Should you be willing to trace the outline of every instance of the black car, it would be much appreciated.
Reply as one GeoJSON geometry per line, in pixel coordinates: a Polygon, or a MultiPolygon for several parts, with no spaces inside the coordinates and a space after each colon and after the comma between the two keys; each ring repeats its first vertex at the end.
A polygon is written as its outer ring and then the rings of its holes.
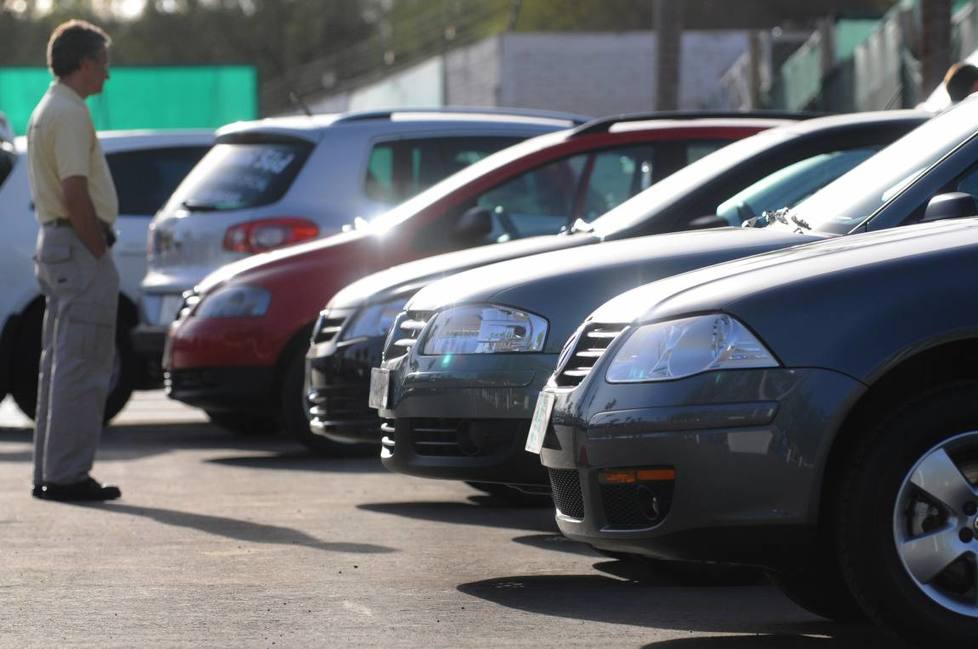
{"type": "MultiPolygon", "coordinates": [[[[542,396],[527,447],[538,452],[551,477],[558,527],[567,536],[607,551],[674,559],[756,565],[768,568],[789,597],[813,612],[840,620],[864,614],[925,647],[975,646],[978,635],[978,272],[978,218],[915,225],[831,240],[713,266],[630,290],[597,309],[570,340],[542,396]],[[610,332],[587,371],[572,371],[578,351],[595,348],[593,333],[610,332]]],[[[957,209],[978,212],[973,196],[958,194],[940,202],[959,202],[957,209]]],[[[947,208],[931,202],[929,218],[947,208]]]]}
{"type": "Polygon", "coordinates": [[[307,358],[306,401],[312,432],[338,442],[380,442],[380,421],[367,404],[371,368],[379,365],[384,339],[394,318],[408,298],[425,285],[450,274],[500,261],[543,252],[659,233],[724,225],[739,225],[742,219],[758,216],[767,210],[795,203],[927,119],[928,114],[909,111],[894,111],[811,119],[773,129],[729,145],[661,181],[590,225],[584,224],[568,234],[503,243],[467,251],[443,255],[391,268],[353,283],[334,296],[316,324],[307,358]],[[779,173],[786,167],[794,167],[792,174],[779,173]]]}

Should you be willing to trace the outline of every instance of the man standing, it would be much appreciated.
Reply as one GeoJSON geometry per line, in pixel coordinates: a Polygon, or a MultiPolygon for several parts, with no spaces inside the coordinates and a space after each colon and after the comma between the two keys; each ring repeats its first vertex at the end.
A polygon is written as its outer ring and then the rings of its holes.
{"type": "Polygon", "coordinates": [[[55,79],[31,116],[28,128],[28,156],[30,184],[40,228],[37,242],[35,271],[46,301],[42,341],[34,451],[34,482],[33,497],[62,501],[110,500],[122,495],[117,487],[100,484],[89,475],[103,425],[104,409],[113,364],[115,327],[119,278],[108,247],[115,241],[112,227],[118,212],[117,195],[84,98],[101,92],[108,75],[110,38],[101,29],[85,21],[73,20],[59,25],[52,34],[47,47],[47,63],[55,79]]]}

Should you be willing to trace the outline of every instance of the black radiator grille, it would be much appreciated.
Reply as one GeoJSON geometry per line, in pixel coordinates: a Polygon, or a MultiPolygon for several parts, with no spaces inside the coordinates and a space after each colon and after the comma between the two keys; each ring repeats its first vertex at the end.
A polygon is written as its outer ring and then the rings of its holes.
{"type": "Polygon", "coordinates": [[[553,500],[558,511],[565,516],[583,521],[584,515],[583,496],[578,471],[573,469],[548,469],[552,490],[553,500]]]}
{"type": "Polygon", "coordinates": [[[601,324],[593,323],[586,326],[579,336],[572,352],[558,369],[555,378],[556,384],[560,386],[576,386],[584,379],[613,340],[625,329],[627,325],[617,324],[601,324]]]}

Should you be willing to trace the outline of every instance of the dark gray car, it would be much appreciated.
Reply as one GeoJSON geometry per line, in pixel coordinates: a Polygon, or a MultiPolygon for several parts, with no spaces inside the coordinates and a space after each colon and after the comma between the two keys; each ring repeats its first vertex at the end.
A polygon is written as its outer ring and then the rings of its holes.
{"type": "Polygon", "coordinates": [[[818,614],[843,620],[864,611],[905,638],[929,647],[972,646],[978,637],[978,290],[978,218],[924,224],[832,240],[710,267],[636,288],[599,307],[569,341],[545,392],[527,443],[549,470],[559,527],[565,535],[611,552],[637,553],[660,558],[752,564],[777,571],[776,580],[793,600],[818,614]],[[576,370],[575,355],[593,350],[589,371],[576,370]]]}
{"type": "MultiPolygon", "coordinates": [[[[629,213],[641,217],[614,227],[604,227],[600,218],[591,232],[585,223],[571,234],[508,242],[405,264],[368,277],[349,286],[334,296],[316,324],[307,358],[308,367],[307,406],[313,432],[335,440],[380,442],[379,419],[367,406],[370,369],[378,365],[386,331],[410,295],[428,283],[446,275],[495,262],[551,250],[564,249],[623,238],[723,224],[740,224],[741,220],[787,204],[796,203],[918,125],[927,117],[919,112],[899,111],[815,119],[771,130],[726,147],[657,182],[653,187],[632,199],[629,213]]],[[[726,118],[732,127],[739,121],[726,118]]]]}
{"type": "MultiPolygon", "coordinates": [[[[480,268],[429,285],[413,298],[391,341],[382,369],[376,372],[375,404],[387,400],[380,412],[387,420],[381,459],[389,469],[421,476],[550,488],[546,474],[521,451],[537,395],[555,363],[562,344],[591,309],[630,287],[718,262],[849,233],[893,227],[919,220],[932,196],[958,190],[978,195],[978,173],[971,169],[978,158],[973,101],[928,122],[803,202],[794,211],[779,214],[766,229],[734,229],[660,236],[567,251],[554,252],[480,268]]],[[[599,220],[627,224],[639,215],[626,212],[627,203],[599,220]]],[[[585,371],[592,351],[583,349],[574,366],[585,371]]],[[[957,214],[973,214],[967,204],[957,214]]]]}

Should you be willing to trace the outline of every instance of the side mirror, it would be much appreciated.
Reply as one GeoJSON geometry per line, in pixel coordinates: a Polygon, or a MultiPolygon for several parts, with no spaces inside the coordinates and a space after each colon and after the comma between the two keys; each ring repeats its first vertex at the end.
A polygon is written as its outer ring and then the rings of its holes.
{"type": "Polygon", "coordinates": [[[928,202],[921,222],[928,222],[940,220],[978,216],[978,205],[972,195],[962,192],[951,192],[935,196],[928,202]]]}
{"type": "Polygon", "coordinates": [[[689,221],[687,225],[687,229],[693,230],[713,228],[722,227],[726,227],[730,225],[726,219],[715,214],[698,217],[689,221]]]}
{"type": "Polygon", "coordinates": [[[492,212],[489,208],[476,206],[469,209],[462,213],[455,224],[454,231],[455,238],[464,241],[480,241],[485,239],[492,230],[493,226],[492,217],[492,212]]]}

